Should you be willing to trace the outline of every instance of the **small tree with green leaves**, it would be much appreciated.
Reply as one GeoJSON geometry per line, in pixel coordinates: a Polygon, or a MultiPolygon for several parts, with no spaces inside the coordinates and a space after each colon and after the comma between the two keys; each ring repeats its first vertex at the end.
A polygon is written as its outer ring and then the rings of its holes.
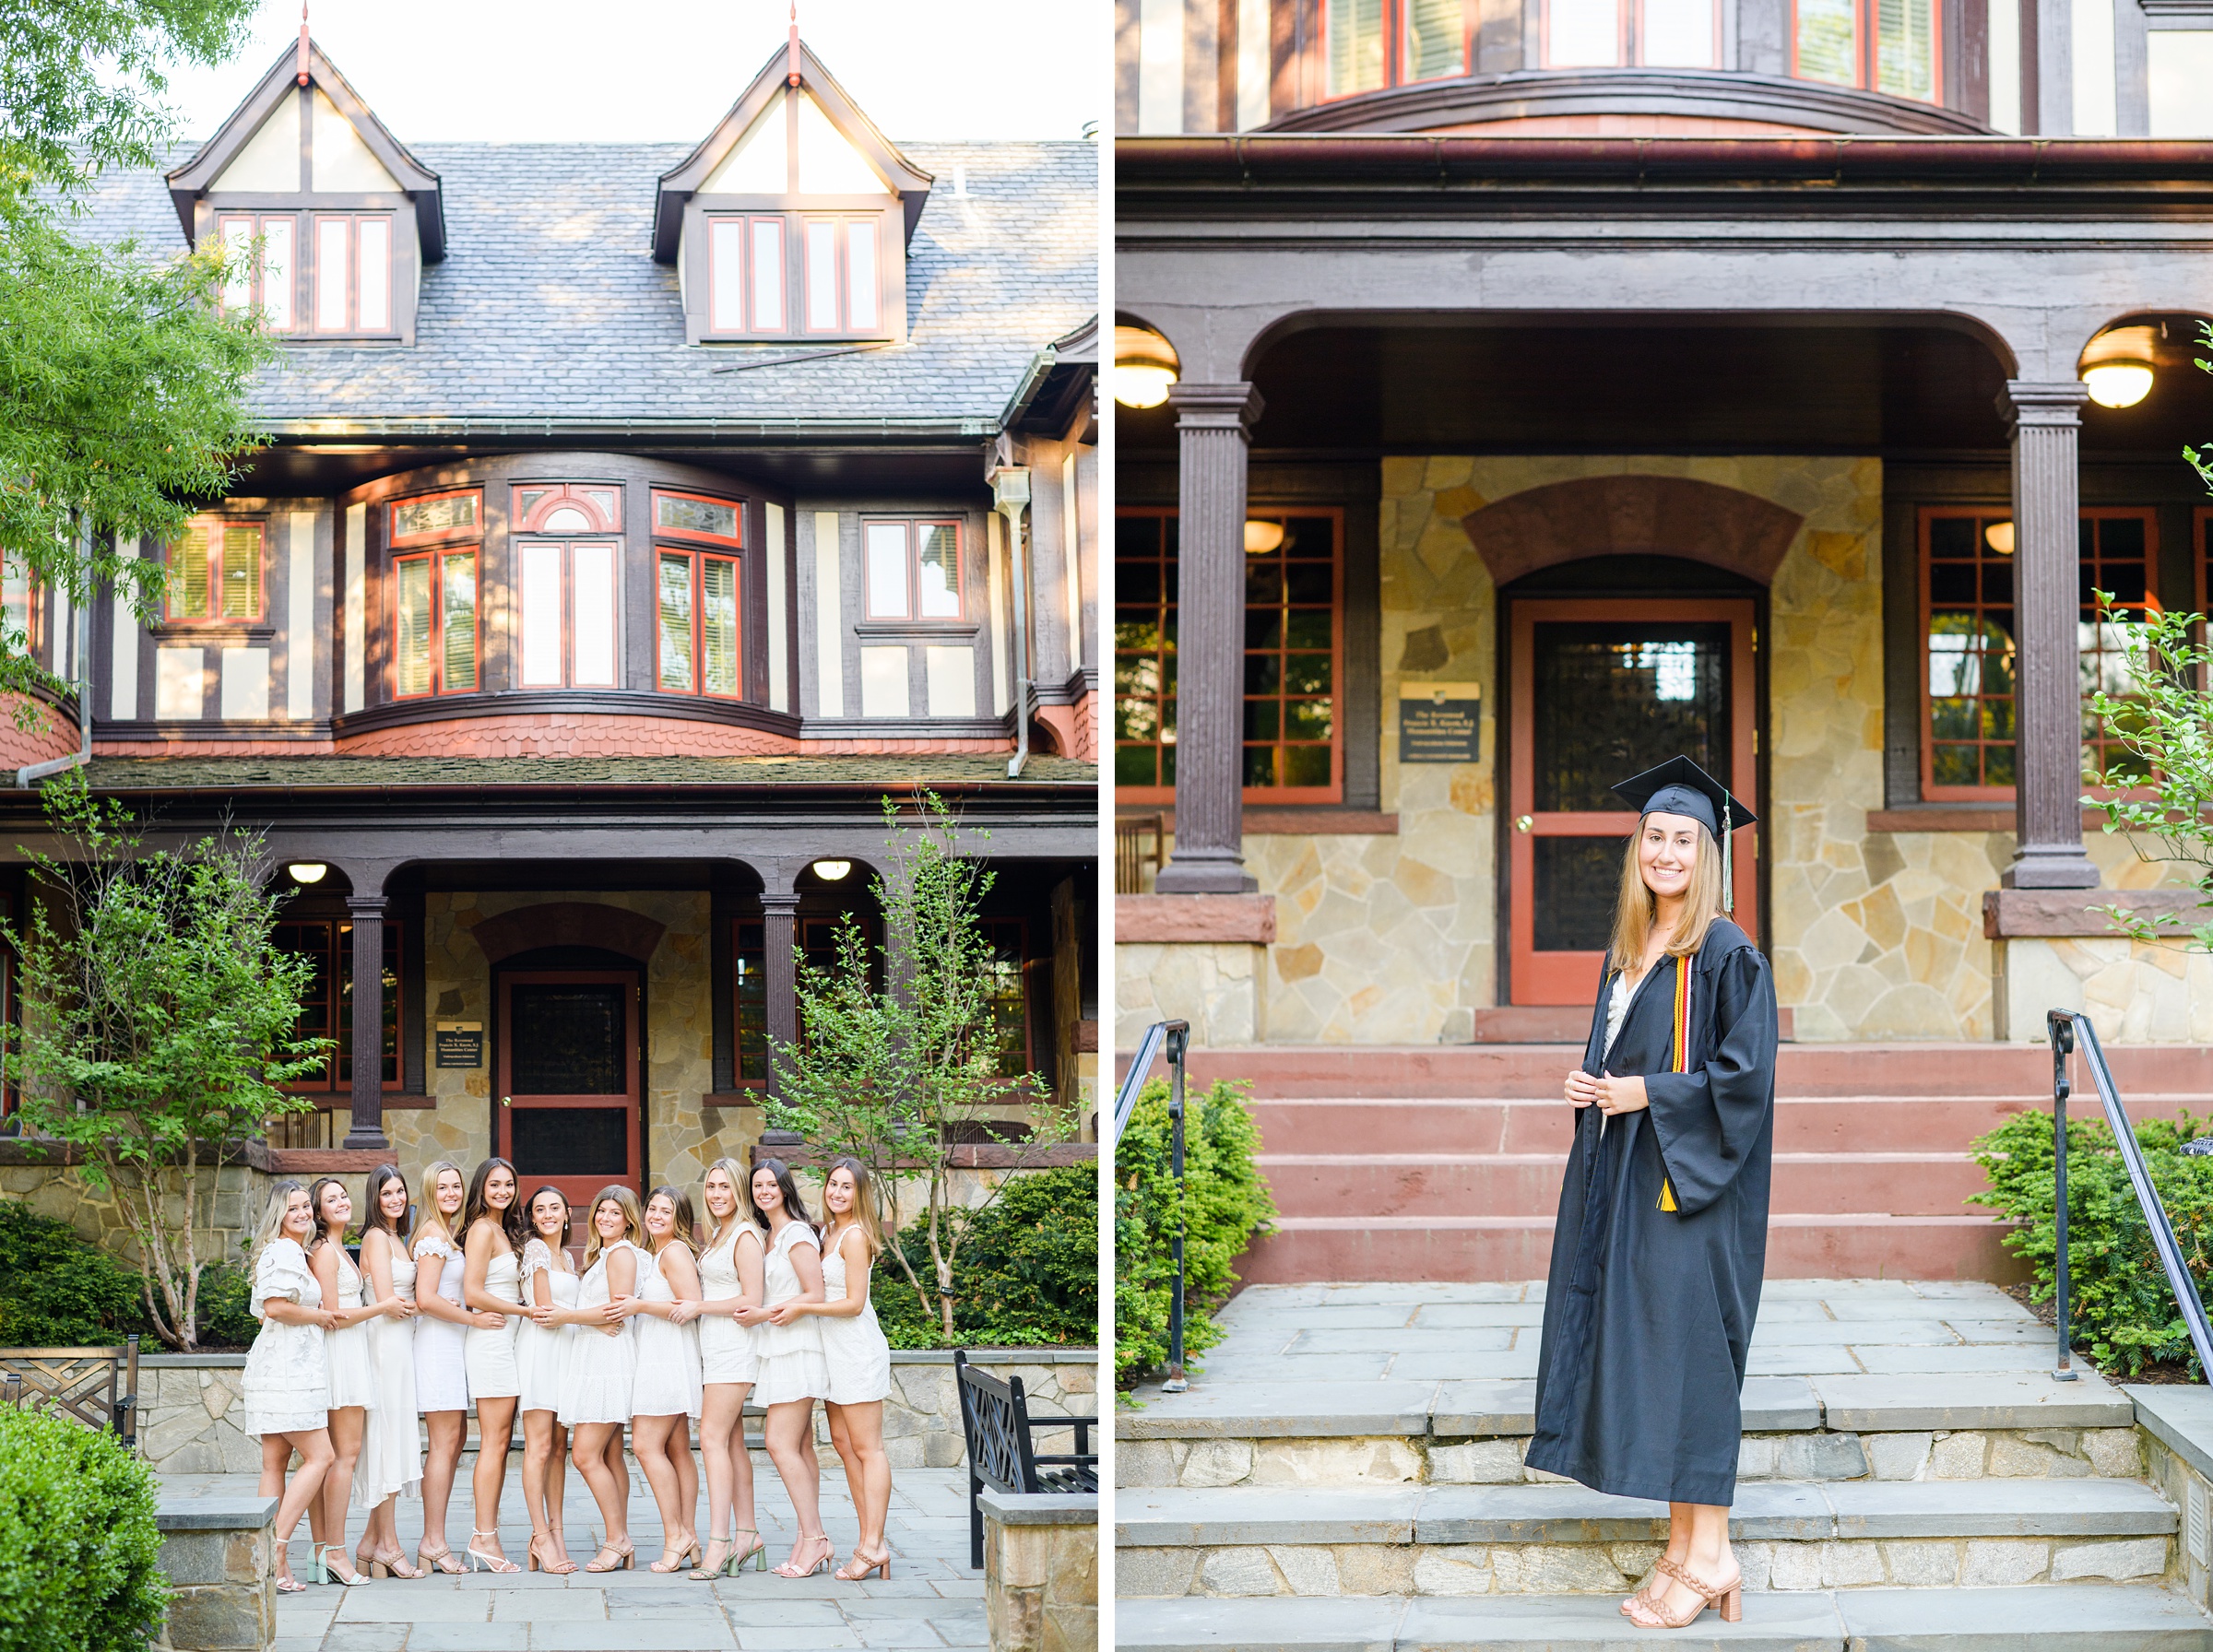
{"type": "Polygon", "coordinates": [[[899,1228],[902,1181],[919,1185],[932,1280],[924,1281],[900,1245],[886,1252],[949,1339],[954,1334],[956,1260],[972,1214],[997,1198],[997,1184],[964,1212],[954,1196],[957,1150],[970,1140],[1015,1135],[1004,1128],[1010,1108],[1028,1108],[1029,1135],[1017,1147],[1017,1161],[1069,1138],[1075,1125],[1068,1111],[1051,1106],[1052,1089],[1038,1074],[1007,1072],[994,1009],[1002,969],[980,918],[995,874],[957,850],[955,820],[940,796],[924,792],[919,821],[903,823],[894,802],[884,798],[889,872],[870,883],[882,913],[882,943],[872,949],[848,915],[837,927],[834,957],[824,965],[798,955],[797,991],[802,1032],[799,1043],[775,1046],[782,1093],[764,1109],[770,1125],[803,1133],[817,1150],[860,1160],[893,1207],[884,1214],[899,1228]]]}
{"type": "Polygon", "coordinates": [[[77,1149],[87,1178],[112,1194],[143,1253],[142,1291],[148,1319],[164,1341],[187,1351],[195,1346],[201,1269],[194,1224],[213,1195],[223,1143],[261,1131],[266,1119],[314,1104],[279,1087],[317,1068],[331,1041],[296,1035],[313,962],[278,950],[273,936],[283,895],[269,891],[259,837],[227,832],[177,850],[148,850],[124,808],[92,796],[79,775],[46,785],[43,805],[65,853],[30,855],[41,892],[19,950],[23,1024],[6,1030],[6,1078],[19,1088],[26,1130],[77,1149]],[[183,1198],[179,1221],[166,1195],[173,1174],[183,1198]]]}

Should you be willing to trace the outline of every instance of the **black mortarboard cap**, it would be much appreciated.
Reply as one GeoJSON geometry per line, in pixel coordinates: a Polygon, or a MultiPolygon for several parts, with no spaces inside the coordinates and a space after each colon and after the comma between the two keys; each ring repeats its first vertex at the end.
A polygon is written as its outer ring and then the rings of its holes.
{"type": "Polygon", "coordinates": [[[1756,823],[1757,816],[1688,757],[1679,755],[1611,788],[1639,810],[1640,816],[1661,811],[1699,820],[1718,838],[1723,834],[1722,820],[1726,819],[1729,831],[1756,823]]]}

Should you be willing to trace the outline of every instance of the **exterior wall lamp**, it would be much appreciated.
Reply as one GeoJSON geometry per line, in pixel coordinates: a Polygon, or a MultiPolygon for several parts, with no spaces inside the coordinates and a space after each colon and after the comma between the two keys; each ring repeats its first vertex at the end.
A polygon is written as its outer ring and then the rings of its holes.
{"type": "Polygon", "coordinates": [[[2102,407],[2119,409],[2141,403],[2152,387],[2155,375],[2153,361],[2156,329],[2152,325],[2141,324],[2111,329],[2094,337],[2080,358],[2080,375],[2091,400],[2102,407]]]}
{"type": "Polygon", "coordinates": [[[1991,523],[1984,530],[1984,538],[1990,549],[1998,555],[2010,556],[2015,552],[2015,525],[2010,520],[1991,523]]]}
{"type": "Polygon", "coordinates": [[[825,881],[834,882],[843,880],[851,871],[852,863],[847,860],[824,858],[812,862],[811,868],[816,876],[825,881]]]}
{"type": "Polygon", "coordinates": [[[1117,323],[1115,329],[1114,396],[1123,405],[1134,407],[1153,407],[1162,404],[1179,377],[1179,360],[1172,345],[1158,332],[1142,325],[1117,323]]]}
{"type": "Polygon", "coordinates": [[[1248,519],[1244,525],[1244,549],[1248,554],[1258,555],[1272,553],[1281,547],[1286,536],[1286,529],[1282,523],[1260,519],[1248,519]]]}
{"type": "Polygon", "coordinates": [[[320,882],[326,875],[329,868],[325,863],[302,862],[289,864],[286,869],[290,877],[296,882],[302,885],[311,885],[320,882]]]}

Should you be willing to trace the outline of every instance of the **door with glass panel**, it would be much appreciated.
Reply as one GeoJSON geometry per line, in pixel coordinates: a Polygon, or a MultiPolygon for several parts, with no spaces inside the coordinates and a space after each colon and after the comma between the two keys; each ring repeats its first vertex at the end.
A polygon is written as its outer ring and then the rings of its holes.
{"type": "Polygon", "coordinates": [[[515,1162],[525,1194],[549,1182],[562,1190],[579,1221],[592,1195],[609,1183],[640,1184],[639,977],[635,972],[611,971],[512,972],[500,977],[498,1054],[498,1152],[515,1162]]]}
{"type": "MultiPolygon", "coordinates": [[[[1599,985],[1618,895],[1625,851],[1638,819],[1610,789],[1615,784],[1683,753],[1748,801],[1757,797],[1754,608],[1748,599],[1653,599],[1630,602],[1523,600],[1512,606],[1508,832],[1509,1002],[1532,1006],[1590,1005],[1599,985]]],[[[1737,923],[1757,935],[1755,832],[1744,832],[1732,844],[1737,923]]]]}

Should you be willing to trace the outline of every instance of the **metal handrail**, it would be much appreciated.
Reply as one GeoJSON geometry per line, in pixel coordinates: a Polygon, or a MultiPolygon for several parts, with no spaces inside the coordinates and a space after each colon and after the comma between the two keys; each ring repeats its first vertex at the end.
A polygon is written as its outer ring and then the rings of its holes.
{"type": "Polygon", "coordinates": [[[1118,1145],[1130,1117],[1144,1082],[1171,1027],[1185,1028],[1187,1023],[1164,1021],[1149,1025],[1141,1038],[1138,1048],[1118,1092],[1114,1114],[1114,1141],[1118,1145]]]}
{"type": "Polygon", "coordinates": [[[2077,1380],[2077,1374],[2070,1368],[2068,1280],[2065,1104],[2072,1088],[2067,1067],[2068,1056],[2079,1046],[2086,1059],[2106,1116],[2176,1302],[2183,1314],[2202,1369],[2213,1378],[2213,1329],[2161,1202],[2147,1171],[2134,1130],[2118,1096],[2097,1035],[2088,1016],[2056,1009],[2047,1013],[2048,1033],[2053,1049],[2055,1137],[2055,1298],[2058,1348],[2055,1380],[2077,1380]]]}
{"type": "Polygon", "coordinates": [[[1161,1386],[1165,1393],[1187,1392],[1189,1385],[1185,1372],[1184,1327],[1186,1301],[1185,1226],[1182,1196],[1185,1179],[1185,1068],[1189,1044],[1189,1023],[1181,1020],[1154,1023],[1146,1029],[1116,1099],[1115,1140],[1118,1146],[1154,1059],[1165,1046],[1170,1071],[1171,1170],[1178,1187],[1178,1221],[1173,1245],[1175,1278],[1170,1305],[1168,1370],[1161,1386]]]}

